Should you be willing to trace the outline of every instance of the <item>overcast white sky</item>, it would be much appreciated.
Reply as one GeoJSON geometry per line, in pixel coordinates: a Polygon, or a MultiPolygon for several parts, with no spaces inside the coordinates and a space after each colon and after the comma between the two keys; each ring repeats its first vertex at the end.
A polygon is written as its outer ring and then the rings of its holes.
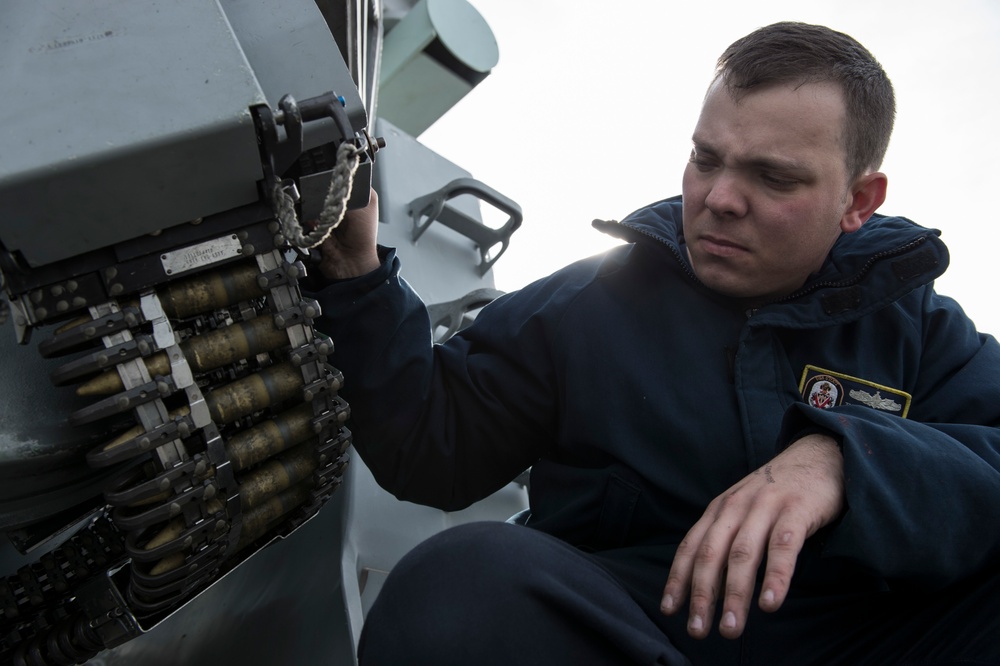
{"type": "Polygon", "coordinates": [[[995,0],[776,0],[676,3],[663,0],[623,0],[583,3],[562,0],[470,0],[491,26],[500,47],[500,62],[489,77],[420,137],[420,141],[523,206],[526,219],[494,271],[498,289],[513,290],[572,261],[609,247],[613,242],[589,227],[593,217],[619,219],[645,204],[680,192],[680,178],[690,147],[690,137],[717,55],[736,39],[758,27],[783,19],[825,24],[854,36],[873,52],[893,80],[897,97],[897,125],[883,170],[890,176],[889,196],[880,213],[903,215],[925,226],[941,229],[953,256],[950,270],[937,283],[938,290],[959,300],[982,331],[1000,335],[1000,306],[992,270],[1000,240],[1000,212],[992,200],[1000,186],[1000,133],[997,128],[1000,61],[1000,3],[995,0]]]}

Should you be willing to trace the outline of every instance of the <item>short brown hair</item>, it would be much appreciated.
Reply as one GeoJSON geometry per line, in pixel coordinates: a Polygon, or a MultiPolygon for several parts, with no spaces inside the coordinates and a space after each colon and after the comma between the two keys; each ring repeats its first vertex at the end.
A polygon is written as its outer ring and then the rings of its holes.
{"type": "Polygon", "coordinates": [[[895,102],[892,84],[881,66],[868,50],[852,37],[823,26],[791,22],[780,22],[761,28],[733,43],[718,59],[715,79],[721,79],[729,92],[737,100],[753,88],[777,84],[801,85],[806,83],[833,82],[841,87],[846,109],[845,146],[848,174],[852,180],[867,171],[879,168],[887,150],[895,116],[895,102]]]}

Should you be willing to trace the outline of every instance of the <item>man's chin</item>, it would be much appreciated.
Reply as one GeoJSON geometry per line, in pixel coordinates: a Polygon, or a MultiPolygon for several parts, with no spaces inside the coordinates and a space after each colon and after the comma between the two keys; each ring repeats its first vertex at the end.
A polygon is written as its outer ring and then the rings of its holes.
{"type": "Polygon", "coordinates": [[[739,299],[747,299],[757,297],[756,291],[743,275],[727,271],[719,270],[714,268],[709,270],[701,270],[695,269],[695,274],[704,285],[718,294],[739,299]]]}

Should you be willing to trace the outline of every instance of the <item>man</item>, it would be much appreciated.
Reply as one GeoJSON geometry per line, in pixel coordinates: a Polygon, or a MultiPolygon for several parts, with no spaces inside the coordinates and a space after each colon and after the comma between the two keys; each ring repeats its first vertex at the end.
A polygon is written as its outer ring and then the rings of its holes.
{"type": "Polygon", "coordinates": [[[977,332],[955,303],[933,292],[933,280],[946,269],[947,251],[935,233],[903,219],[872,215],[885,198],[887,179],[879,170],[895,115],[892,86],[873,56],[852,38],[823,27],[786,23],[765,27],[734,43],[721,58],[698,121],[680,198],[658,202],[617,223],[594,223],[629,243],[568,267],[490,305],[470,328],[433,349],[426,312],[399,276],[394,253],[375,245],[376,202],[348,220],[324,246],[320,273],[333,280],[318,293],[349,387],[356,446],[380,482],[399,497],[448,509],[466,506],[532,467],[528,525],[480,524],[448,530],[418,547],[395,567],[370,614],[361,646],[363,664],[664,663],[675,664],[1000,663],[1000,613],[1000,345],[977,332]],[[807,402],[818,380],[841,386],[837,406],[820,410],[807,402]]]}

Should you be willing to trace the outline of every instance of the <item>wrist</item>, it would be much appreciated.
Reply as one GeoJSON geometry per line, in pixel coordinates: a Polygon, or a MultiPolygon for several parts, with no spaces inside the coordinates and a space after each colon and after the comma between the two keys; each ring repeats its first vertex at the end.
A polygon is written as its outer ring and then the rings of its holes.
{"type": "Polygon", "coordinates": [[[367,274],[377,269],[381,264],[377,252],[358,257],[322,256],[317,266],[319,272],[324,278],[332,280],[356,278],[367,274]]]}

